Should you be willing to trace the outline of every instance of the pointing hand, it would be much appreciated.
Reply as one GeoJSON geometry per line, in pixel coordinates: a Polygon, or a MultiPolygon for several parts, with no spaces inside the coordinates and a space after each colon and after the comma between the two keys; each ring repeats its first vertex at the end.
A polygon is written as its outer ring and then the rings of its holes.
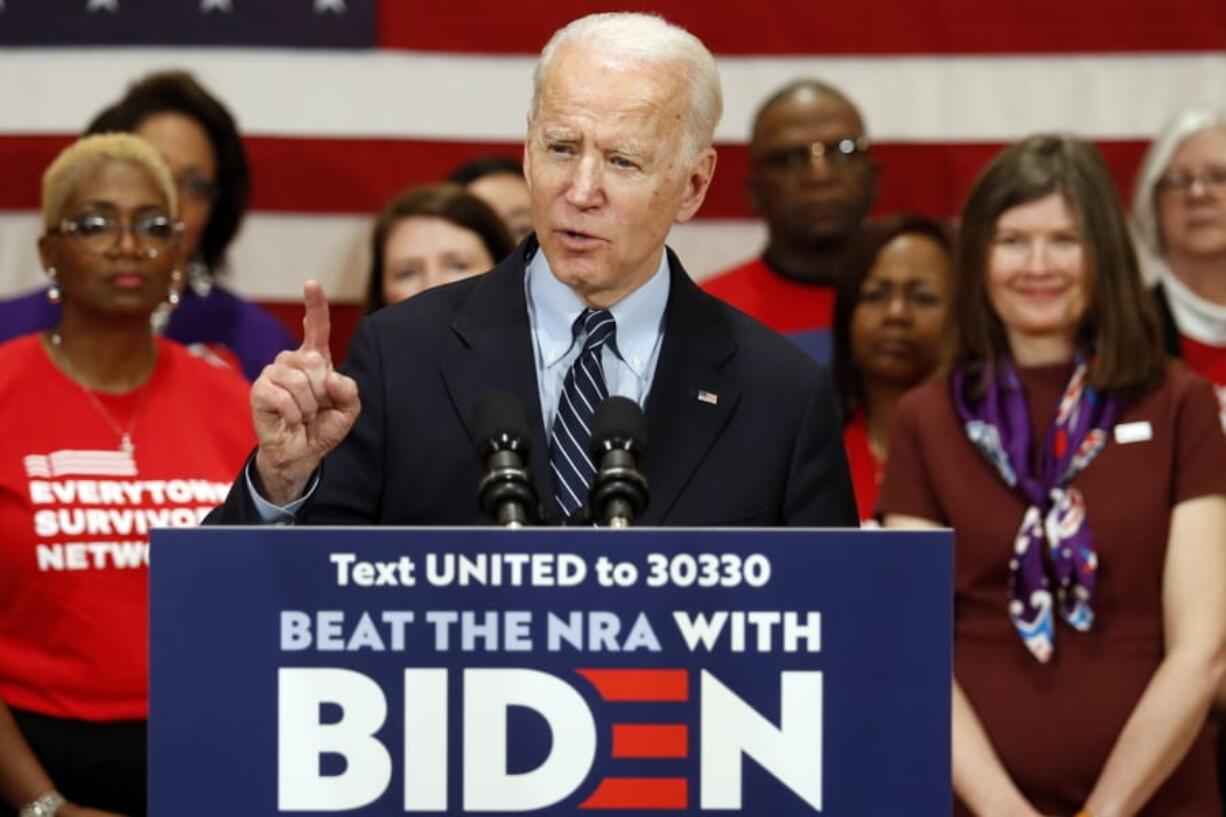
{"type": "Polygon", "coordinates": [[[300,497],[310,478],[326,454],[339,445],[352,427],[361,409],[356,382],[333,369],[329,348],[330,323],[328,305],[321,286],[311,279],[304,286],[304,342],[297,350],[281,352],[272,364],[265,367],[251,389],[251,401],[258,446],[255,464],[262,495],[274,504],[283,506],[300,497]]]}

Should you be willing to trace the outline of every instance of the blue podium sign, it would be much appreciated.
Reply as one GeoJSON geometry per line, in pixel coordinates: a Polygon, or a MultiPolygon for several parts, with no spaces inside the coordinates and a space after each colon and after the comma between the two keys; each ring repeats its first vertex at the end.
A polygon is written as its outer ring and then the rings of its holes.
{"type": "Polygon", "coordinates": [[[759,815],[949,815],[952,543],[950,532],[775,530],[400,529],[270,528],[154,531],[151,554],[150,814],[184,817],[224,814],[593,814],[742,812],[759,815]]]}

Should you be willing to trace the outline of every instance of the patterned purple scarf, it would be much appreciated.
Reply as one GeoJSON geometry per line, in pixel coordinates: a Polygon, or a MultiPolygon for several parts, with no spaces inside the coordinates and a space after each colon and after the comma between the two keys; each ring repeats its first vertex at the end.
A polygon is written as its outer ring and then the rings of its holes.
{"type": "Polygon", "coordinates": [[[1026,398],[1012,360],[1002,357],[987,380],[984,397],[972,405],[965,398],[966,371],[959,367],[952,376],[953,399],[969,440],[997,471],[1005,483],[1029,503],[1013,544],[1009,583],[1009,615],[1025,645],[1040,662],[1048,662],[1054,650],[1054,605],[1069,626],[1084,632],[1093,625],[1097,562],[1082,494],[1068,483],[1103,450],[1117,412],[1117,399],[1102,396],[1086,384],[1090,364],[1081,352],[1076,356],[1074,373],[1065,390],[1038,461],[1037,474],[1030,471],[1031,426],[1026,398]],[[1050,587],[1055,580],[1055,605],[1050,587]]]}

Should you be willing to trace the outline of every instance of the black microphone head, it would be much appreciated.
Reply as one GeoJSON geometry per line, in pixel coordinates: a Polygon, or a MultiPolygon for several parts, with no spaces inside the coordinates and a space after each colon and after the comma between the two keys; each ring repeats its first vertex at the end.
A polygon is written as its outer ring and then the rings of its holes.
{"type": "Polygon", "coordinates": [[[610,449],[625,449],[641,456],[646,449],[646,424],[643,412],[635,401],[619,396],[611,396],[600,403],[594,414],[591,441],[591,453],[597,458],[610,449]]]}
{"type": "Polygon", "coordinates": [[[488,392],[479,399],[473,411],[472,427],[480,454],[484,458],[497,451],[516,451],[526,462],[530,451],[530,433],[524,407],[516,395],[508,392],[488,392]]]}

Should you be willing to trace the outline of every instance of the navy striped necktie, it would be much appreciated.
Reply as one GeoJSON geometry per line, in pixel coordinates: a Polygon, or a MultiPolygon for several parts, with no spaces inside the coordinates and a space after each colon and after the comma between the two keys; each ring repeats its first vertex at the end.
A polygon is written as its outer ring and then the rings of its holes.
{"type": "Polygon", "coordinates": [[[602,348],[613,340],[616,329],[615,318],[606,310],[594,311],[586,308],[575,322],[574,329],[577,336],[581,330],[585,336],[583,348],[566,375],[553,425],[550,449],[550,461],[555,483],[554,506],[563,518],[572,516],[585,505],[595,470],[589,451],[592,421],[597,406],[608,397],[602,362],[602,348]]]}

